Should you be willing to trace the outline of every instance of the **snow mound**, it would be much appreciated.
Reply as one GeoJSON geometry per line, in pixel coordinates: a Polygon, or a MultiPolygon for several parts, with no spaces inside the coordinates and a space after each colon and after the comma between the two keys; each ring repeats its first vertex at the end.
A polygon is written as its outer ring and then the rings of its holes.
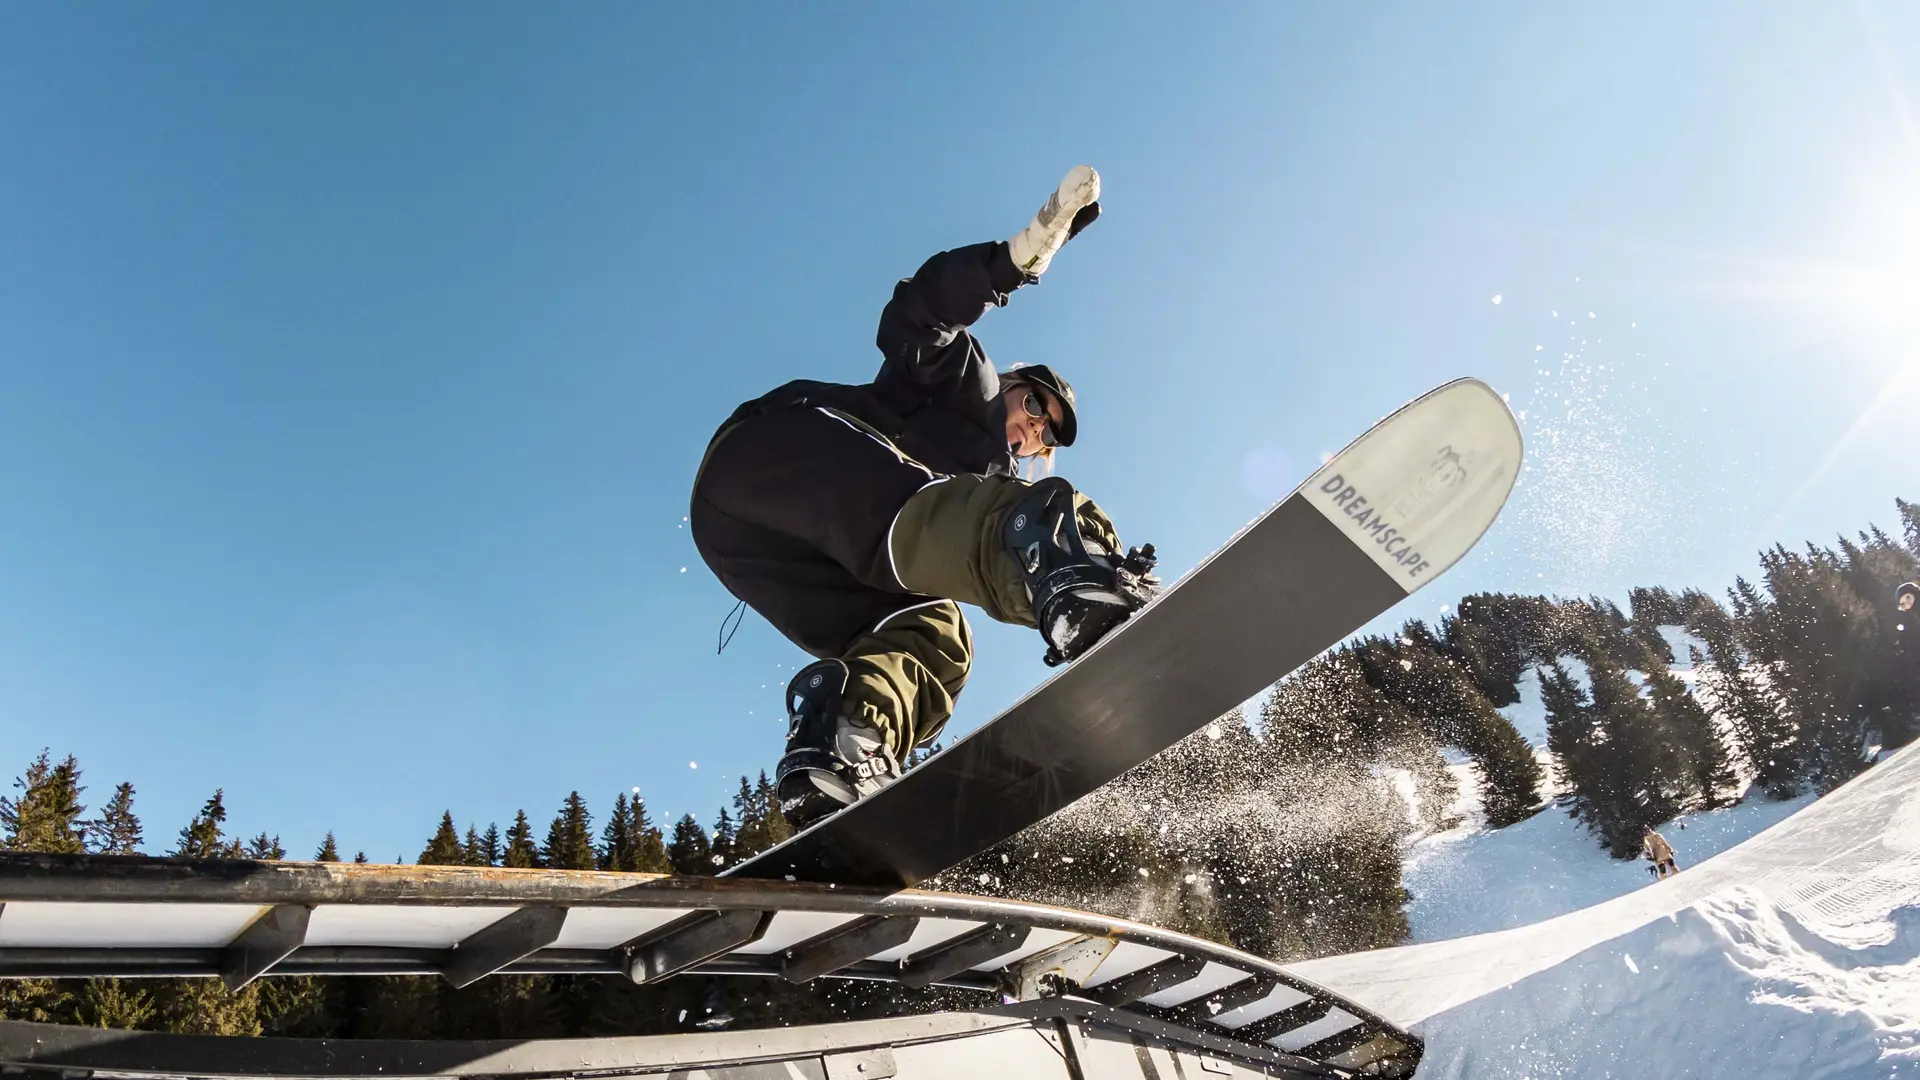
{"type": "Polygon", "coordinates": [[[1920,743],[1895,753],[1830,795],[1675,877],[1545,921],[1498,932],[1305,962],[1293,970],[1349,996],[1428,1039],[1421,1076],[1481,1080],[1530,1078],[1673,1077],[1855,1078],[1920,1077],[1920,743]]]}
{"type": "Polygon", "coordinates": [[[1857,951],[1831,941],[1754,890],[1735,888],[1581,954],[1535,976],[1434,1017],[1420,1027],[1430,1046],[1418,1077],[1426,1078],[1727,1077],[1860,1079],[1920,1075],[1920,907],[1894,912],[1897,931],[1886,946],[1857,951]]]}

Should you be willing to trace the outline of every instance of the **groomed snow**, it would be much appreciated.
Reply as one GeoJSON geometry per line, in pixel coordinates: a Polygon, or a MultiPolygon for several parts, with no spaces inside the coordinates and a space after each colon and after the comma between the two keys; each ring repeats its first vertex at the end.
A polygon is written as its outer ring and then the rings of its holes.
{"type": "MultiPolygon", "coordinates": [[[[1893,754],[1847,785],[1752,837],[1660,884],[1629,885],[1644,863],[1617,863],[1619,880],[1552,845],[1558,810],[1506,831],[1513,860],[1534,859],[1532,870],[1516,865],[1509,880],[1486,876],[1483,890],[1529,889],[1528,874],[1558,879],[1556,898],[1627,891],[1590,907],[1512,929],[1302,963],[1293,969],[1409,1027],[1428,1041],[1420,1077],[1466,1080],[1629,1077],[1881,1078],[1920,1075],[1920,743],[1893,754]]],[[[1674,837],[1683,860],[1712,846],[1713,814],[1674,837]]],[[[1721,813],[1721,836],[1735,836],[1769,805],[1721,813]]],[[[1471,911],[1442,916],[1437,906],[1422,923],[1426,934],[1474,922],[1471,911]]]]}
{"type": "MultiPolygon", "coordinates": [[[[1611,859],[1594,837],[1559,806],[1551,805],[1526,821],[1498,830],[1487,830],[1480,812],[1477,774],[1463,761],[1453,766],[1461,797],[1448,811],[1462,823],[1453,829],[1420,838],[1408,848],[1403,865],[1403,882],[1413,898],[1406,908],[1412,943],[1430,942],[1525,925],[1586,907],[1650,885],[1649,862],[1611,859]]],[[[1721,853],[1810,804],[1812,795],[1780,803],[1752,793],[1737,806],[1684,815],[1661,827],[1683,868],[1721,853]]],[[[1546,753],[1546,714],[1537,669],[1529,668],[1518,683],[1520,702],[1499,710],[1535,748],[1548,777],[1546,794],[1558,792],[1552,756],[1546,753]]],[[[1699,643],[1677,627],[1661,629],[1677,660],[1672,672],[1690,686],[1695,680],[1687,648],[1699,643]]],[[[1574,657],[1561,657],[1562,666],[1584,686],[1588,680],[1585,665],[1574,657]]]]}
{"type": "MultiPolygon", "coordinates": [[[[1434,942],[1534,923],[1651,886],[1650,862],[1612,859],[1589,832],[1558,806],[1549,806],[1529,819],[1501,830],[1483,830],[1471,816],[1462,827],[1422,839],[1410,849],[1403,865],[1403,882],[1413,898],[1406,908],[1412,943],[1434,942]]],[[[1678,864],[1684,869],[1731,848],[1812,803],[1811,795],[1779,803],[1755,794],[1730,808],[1684,815],[1659,829],[1673,846],[1678,864]]],[[[1472,777],[1462,777],[1461,789],[1467,790],[1472,777]]]]}

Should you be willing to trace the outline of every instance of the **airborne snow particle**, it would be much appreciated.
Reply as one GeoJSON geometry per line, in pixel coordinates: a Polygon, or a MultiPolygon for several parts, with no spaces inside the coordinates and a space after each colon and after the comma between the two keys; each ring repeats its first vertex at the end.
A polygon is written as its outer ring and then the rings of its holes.
{"type": "Polygon", "coordinates": [[[1623,959],[1627,968],[1636,975],[1640,973],[1640,970],[1631,956],[1628,954],[1623,953],[1623,959]]]}
{"type": "Polygon", "coordinates": [[[639,786],[634,786],[631,791],[635,794],[639,794],[641,790],[639,786]]]}
{"type": "Polygon", "coordinates": [[[679,572],[684,574],[687,570],[687,567],[684,566],[679,569],[679,572]]]}
{"type": "Polygon", "coordinates": [[[698,769],[697,761],[689,761],[689,769],[698,769]]]}
{"type": "Polygon", "coordinates": [[[1196,875],[1192,874],[1187,874],[1184,878],[1184,882],[1187,884],[1193,884],[1196,880],[1196,875]]]}
{"type": "Polygon", "coordinates": [[[1494,305],[1498,305],[1502,303],[1503,298],[1501,294],[1496,294],[1492,296],[1491,301],[1494,305]]]}
{"type": "Polygon", "coordinates": [[[1542,351],[1544,347],[1540,344],[1536,344],[1535,351],[1542,351]]]}
{"type": "Polygon", "coordinates": [[[1138,867],[1138,873],[1142,878],[1146,878],[1150,876],[1149,871],[1144,867],[1138,867]]]}
{"type": "Polygon", "coordinates": [[[1224,731],[1217,721],[1209,724],[1207,730],[1207,738],[1211,741],[1218,741],[1224,737],[1224,731]]]}
{"type": "Polygon", "coordinates": [[[1071,865],[1076,861],[1072,856],[1062,856],[1061,862],[1071,865]]]}
{"type": "Polygon", "coordinates": [[[685,1009],[679,1010],[678,1022],[684,1023],[684,1022],[689,1012],[685,1009]]]}

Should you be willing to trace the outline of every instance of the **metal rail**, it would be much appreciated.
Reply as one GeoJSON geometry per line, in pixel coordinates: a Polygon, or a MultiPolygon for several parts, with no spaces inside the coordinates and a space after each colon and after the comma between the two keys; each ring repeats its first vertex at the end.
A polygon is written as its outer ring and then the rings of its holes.
{"type": "Polygon", "coordinates": [[[858,889],[805,883],[576,871],[0,853],[0,978],[218,976],[233,988],[265,975],[439,975],[458,987],[493,974],[619,974],[647,984],[684,973],[778,977],[797,983],[828,977],[993,990],[1025,1000],[1066,995],[1236,1045],[1260,1058],[1277,1053],[1300,1067],[1319,1064],[1375,1075],[1409,1075],[1420,1057],[1420,1042],[1367,1010],[1262,958],[1194,937],[1097,914],[1003,899],[913,890],[858,889]],[[589,948],[567,929],[597,919],[640,928],[589,948]],[[1316,1042],[1289,1037],[1312,1026],[1316,1042]],[[451,936],[429,941],[428,923],[451,936]]]}

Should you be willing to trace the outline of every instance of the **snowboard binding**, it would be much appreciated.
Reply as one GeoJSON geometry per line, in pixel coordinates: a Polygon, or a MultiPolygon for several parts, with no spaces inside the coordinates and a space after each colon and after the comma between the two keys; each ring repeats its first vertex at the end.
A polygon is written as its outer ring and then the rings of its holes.
{"type": "Polygon", "coordinates": [[[1043,659],[1048,666],[1058,666],[1077,658],[1151,600],[1160,586],[1153,572],[1157,560],[1151,544],[1132,548],[1123,556],[1088,541],[1081,533],[1070,482],[1056,476],[1035,482],[1029,495],[1009,512],[1003,532],[1004,543],[1025,574],[1039,630],[1049,647],[1043,659]]]}
{"type": "Polygon", "coordinates": [[[789,725],[786,751],[776,768],[776,790],[783,816],[798,831],[898,779],[902,772],[881,731],[842,714],[842,701],[850,673],[845,663],[836,658],[811,663],[797,672],[786,690],[789,725]]]}

